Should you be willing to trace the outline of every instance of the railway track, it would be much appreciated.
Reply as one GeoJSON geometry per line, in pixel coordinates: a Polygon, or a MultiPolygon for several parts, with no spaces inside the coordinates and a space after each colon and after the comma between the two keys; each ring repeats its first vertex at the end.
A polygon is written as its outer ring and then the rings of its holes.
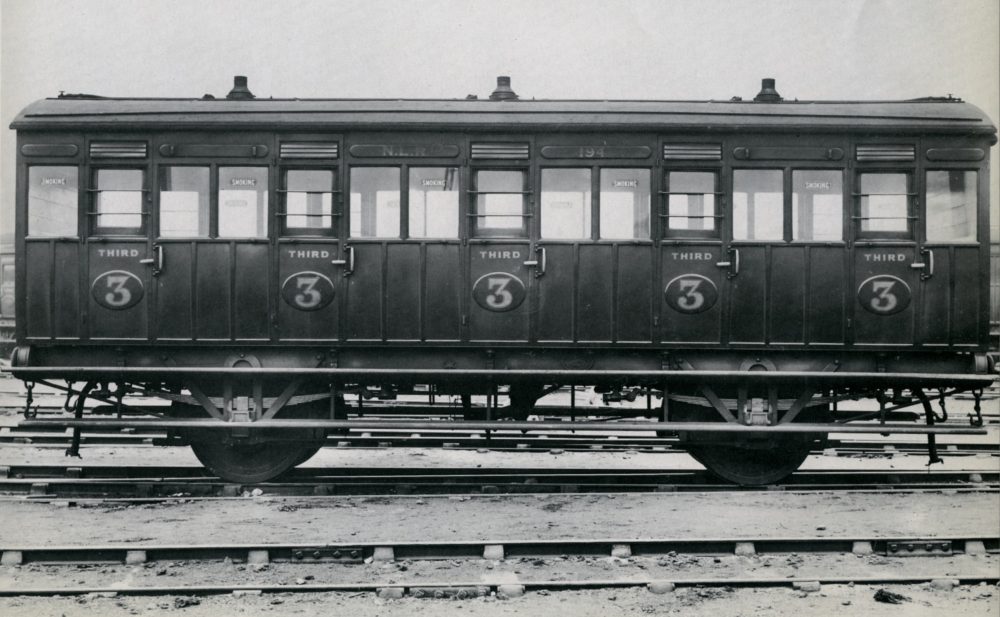
{"type": "Polygon", "coordinates": [[[114,499],[138,503],[171,499],[201,499],[238,498],[247,494],[276,496],[408,495],[412,496],[565,493],[603,493],[757,491],[818,491],[863,492],[905,491],[1000,492],[1000,472],[955,472],[949,471],[899,472],[799,471],[781,486],[761,487],[740,487],[718,481],[702,471],[626,471],[527,469],[522,470],[469,468],[425,470],[384,468],[298,469],[284,480],[245,487],[205,475],[200,467],[77,467],[19,465],[0,468],[0,493],[8,498],[50,501],[72,499],[114,499]]]}
{"type": "MultiPolygon", "coordinates": [[[[411,431],[368,429],[351,430],[341,435],[327,437],[327,447],[352,447],[371,448],[406,447],[485,448],[498,451],[549,450],[665,451],[678,449],[678,438],[630,433],[617,434],[575,433],[568,430],[498,431],[476,431],[457,427],[453,429],[411,431]]],[[[914,440],[889,442],[876,439],[832,437],[818,451],[841,456],[888,456],[896,454],[923,454],[926,450],[925,444],[914,440]]],[[[162,430],[139,427],[116,430],[108,429],[82,432],[80,439],[81,445],[136,446],[159,446],[172,444],[162,430]]],[[[23,428],[14,424],[0,427],[0,445],[30,445],[40,447],[68,447],[72,439],[73,430],[56,426],[23,428]]],[[[1000,455],[1000,443],[987,439],[974,442],[939,443],[940,453],[946,456],[977,455],[1000,455]]],[[[650,433],[654,433],[655,424],[650,423],[650,433]]]]}
{"type": "MultiPolygon", "coordinates": [[[[498,435],[470,435],[465,433],[401,435],[397,432],[366,431],[348,435],[329,437],[325,447],[348,448],[424,448],[429,447],[499,451],[562,451],[655,452],[681,451],[676,439],[668,438],[546,434],[508,436],[498,435]]],[[[897,455],[925,455],[926,444],[842,439],[831,439],[815,452],[833,456],[856,457],[891,457],[897,455]]],[[[136,431],[116,433],[107,432],[85,433],[81,436],[81,446],[153,447],[162,445],[163,435],[136,431]]],[[[46,448],[67,448],[72,441],[72,430],[54,432],[14,431],[7,432],[0,430],[0,445],[9,446],[23,445],[46,448]]],[[[939,443],[939,455],[945,457],[972,456],[979,455],[1000,456],[1000,443],[939,443]]]]}
{"type": "Polygon", "coordinates": [[[646,587],[660,593],[686,587],[789,587],[817,591],[822,584],[912,584],[944,579],[951,584],[996,583],[1000,578],[993,567],[966,558],[991,559],[1000,552],[999,535],[923,538],[854,536],[834,538],[802,537],[768,538],[745,537],[640,539],[636,538],[506,541],[502,539],[472,542],[455,541],[298,544],[159,545],[147,544],[55,546],[1,546],[3,563],[8,566],[92,567],[104,564],[138,567],[130,585],[97,585],[80,578],[75,585],[14,584],[0,587],[0,596],[113,595],[153,595],[373,591],[384,597],[448,597],[469,598],[494,594],[521,595],[527,591],[646,587]],[[547,572],[513,578],[497,573],[472,580],[457,578],[438,565],[435,580],[403,573],[411,569],[418,573],[421,565],[445,562],[450,565],[510,562],[544,565],[546,561],[571,564],[591,559],[608,560],[640,568],[614,577],[546,577],[547,572]],[[780,567],[768,575],[731,575],[732,558],[816,560],[842,555],[920,561],[910,574],[887,574],[885,568],[835,575],[806,567],[802,576],[782,576],[780,567]],[[273,565],[291,572],[323,572],[291,583],[246,582],[246,574],[226,583],[162,585],[152,574],[143,577],[143,570],[156,570],[159,564],[183,562],[187,568],[200,564],[248,564],[256,572],[273,565]],[[714,564],[729,561],[713,575],[680,575],[669,567],[677,563],[697,564],[705,559],[714,564]],[[407,566],[368,581],[354,573],[363,564],[382,566],[402,562],[407,566]],[[965,570],[954,571],[954,559],[964,560],[965,570]]]}

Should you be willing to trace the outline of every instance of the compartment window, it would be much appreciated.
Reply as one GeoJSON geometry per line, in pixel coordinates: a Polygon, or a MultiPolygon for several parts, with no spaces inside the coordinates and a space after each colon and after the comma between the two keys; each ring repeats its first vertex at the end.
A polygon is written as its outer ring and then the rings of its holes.
{"type": "Polygon", "coordinates": [[[717,235],[716,214],[717,176],[716,172],[688,171],[671,171],[666,174],[667,216],[667,235],[676,236],[694,235],[701,236],[709,235],[713,236],[717,235]]]}
{"type": "Polygon", "coordinates": [[[267,217],[268,213],[268,167],[219,167],[218,207],[218,237],[223,238],[266,238],[268,231],[267,217]]]}
{"type": "Polygon", "coordinates": [[[767,241],[784,240],[784,213],[783,172],[779,170],[735,170],[733,174],[733,204],[732,223],[734,240],[767,241]]]}
{"type": "Polygon", "coordinates": [[[49,237],[76,236],[78,231],[78,168],[69,166],[31,166],[28,171],[28,235],[35,237],[49,237]]]}
{"type": "Polygon", "coordinates": [[[931,242],[973,242],[977,241],[978,181],[977,171],[949,170],[947,171],[928,171],[926,175],[926,209],[926,239],[931,242]]]}
{"type": "Polygon", "coordinates": [[[480,236],[527,237],[526,214],[526,172],[519,170],[507,170],[503,171],[484,170],[476,172],[474,179],[475,195],[474,234],[480,236]]]}
{"type": "Polygon", "coordinates": [[[650,239],[650,171],[646,169],[602,169],[600,172],[599,227],[601,239],[650,239]]]}
{"type": "Polygon", "coordinates": [[[208,237],[210,229],[210,169],[206,167],[187,167],[173,166],[161,168],[159,178],[159,189],[160,237],[208,237]]]}
{"type": "Polygon", "coordinates": [[[861,233],[873,235],[888,234],[893,238],[910,232],[909,202],[910,204],[909,174],[901,173],[862,173],[859,178],[858,211],[857,219],[860,225],[859,229],[861,233]]]}
{"type": "Polygon", "coordinates": [[[830,241],[834,242],[843,240],[843,179],[842,172],[838,170],[792,170],[792,219],[793,241],[830,241]]]}
{"type": "Polygon", "coordinates": [[[284,204],[284,231],[294,231],[302,233],[323,233],[333,228],[334,215],[333,211],[335,175],[332,170],[315,169],[317,170],[286,170],[285,175],[284,204]]]}
{"type": "Polygon", "coordinates": [[[586,239],[591,237],[591,169],[543,169],[541,180],[541,239],[586,239]]]}
{"type": "Polygon", "coordinates": [[[0,268],[0,316],[13,319],[15,310],[15,300],[14,295],[15,291],[14,274],[14,263],[5,263],[0,268]]]}
{"type": "Polygon", "coordinates": [[[114,233],[141,233],[143,225],[144,183],[145,171],[137,169],[100,169],[95,171],[95,202],[96,228],[97,232],[114,233]]]}
{"type": "Polygon", "coordinates": [[[400,167],[355,167],[351,169],[350,220],[350,237],[355,238],[400,238],[400,167]]]}
{"type": "Polygon", "coordinates": [[[432,168],[409,168],[408,211],[409,234],[410,238],[459,238],[459,204],[458,167],[436,167],[432,168]]]}

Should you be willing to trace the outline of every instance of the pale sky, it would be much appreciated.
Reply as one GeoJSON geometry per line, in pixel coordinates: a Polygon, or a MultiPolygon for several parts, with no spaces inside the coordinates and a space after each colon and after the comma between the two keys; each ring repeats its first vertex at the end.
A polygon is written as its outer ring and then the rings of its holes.
{"type": "MultiPolygon", "coordinates": [[[[392,2],[375,0],[0,0],[0,166],[0,239],[12,233],[14,133],[6,128],[25,104],[66,91],[129,97],[200,97],[203,93],[226,94],[235,74],[248,75],[250,88],[258,97],[355,97],[462,98],[469,93],[488,95],[500,73],[512,76],[514,90],[526,98],[727,99],[735,95],[751,98],[759,89],[761,77],[776,77],[778,91],[788,99],[896,99],[952,94],[980,106],[996,122],[1000,121],[1000,5],[997,0],[743,0],[581,0],[537,1],[413,0],[392,2]]],[[[998,152],[993,148],[993,226],[997,226],[998,152]]]]}

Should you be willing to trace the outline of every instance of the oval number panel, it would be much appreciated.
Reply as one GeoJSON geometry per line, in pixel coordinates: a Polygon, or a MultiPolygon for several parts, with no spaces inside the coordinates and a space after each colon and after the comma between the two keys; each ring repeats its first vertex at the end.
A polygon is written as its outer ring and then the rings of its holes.
{"type": "Polygon", "coordinates": [[[133,273],[121,270],[113,270],[101,274],[94,279],[91,290],[92,296],[99,305],[105,308],[113,310],[123,310],[133,307],[142,300],[144,293],[144,288],[141,280],[133,273]]]}
{"type": "Polygon", "coordinates": [[[473,288],[473,296],[477,304],[487,310],[495,312],[505,312],[517,308],[524,300],[526,296],[526,289],[524,284],[519,278],[512,274],[504,272],[492,272],[484,275],[475,282],[473,288]]]}
{"type": "Polygon", "coordinates": [[[330,304],[335,296],[335,289],[331,280],[323,274],[311,271],[303,271],[291,275],[282,283],[281,294],[285,302],[294,308],[304,311],[313,311],[321,309],[330,304]]]}
{"type": "Polygon", "coordinates": [[[862,282],[857,292],[858,300],[864,309],[874,314],[883,316],[898,313],[906,309],[911,301],[911,292],[909,287],[902,279],[889,275],[878,275],[869,278],[862,282]]]}
{"type": "Polygon", "coordinates": [[[718,299],[718,291],[715,283],[705,276],[694,274],[686,274],[674,278],[667,285],[664,291],[665,300],[672,309],[681,313],[690,314],[697,314],[708,310],[714,306],[718,299]]]}

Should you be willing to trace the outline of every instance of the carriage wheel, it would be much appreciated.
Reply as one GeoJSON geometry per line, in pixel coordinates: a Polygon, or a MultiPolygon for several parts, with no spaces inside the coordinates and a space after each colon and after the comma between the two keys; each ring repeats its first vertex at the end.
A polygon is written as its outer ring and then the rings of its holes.
{"type": "MultiPolygon", "coordinates": [[[[712,474],[722,480],[746,486],[764,485],[777,483],[785,479],[797,470],[809,455],[815,443],[826,438],[825,433],[786,433],[748,442],[745,438],[719,435],[692,435],[683,447],[692,457],[712,474]]],[[[680,422],[721,421],[715,412],[704,407],[687,403],[673,402],[671,406],[671,420],[680,422]]],[[[800,416],[804,421],[819,422],[828,421],[828,406],[814,406],[803,411],[800,416]]],[[[666,436],[666,432],[658,432],[657,436],[666,436]]]]}
{"type": "Polygon", "coordinates": [[[791,438],[772,441],[767,448],[757,448],[731,444],[693,444],[686,447],[688,453],[714,475],[724,480],[746,486],[773,484],[784,480],[799,468],[811,451],[812,439],[791,438]]]}
{"type": "Polygon", "coordinates": [[[313,445],[290,442],[271,441],[253,444],[227,444],[220,441],[196,441],[191,444],[192,450],[201,463],[214,474],[230,482],[251,484],[272,480],[314,455],[320,449],[313,445]]]}
{"type": "MultiPolygon", "coordinates": [[[[306,461],[316,454],[323,446],[322,437],[306,431],[285,432],[283,440],[263,438],[252,442],[230,441],[224,431],[194,431],[189,429],[179,432],[186,438],[198,460],[214,474],[230,482],[251,484],[272,480],[306,461]]],[[[329,404],[325,401],[316,401],[287,408],[281,417],[304,419],[321,419],[329,415],[329,404]]],[[[203,413],[199,407],[174,403],[174,414],[178,417],[197,417],[203,413]]]]}

